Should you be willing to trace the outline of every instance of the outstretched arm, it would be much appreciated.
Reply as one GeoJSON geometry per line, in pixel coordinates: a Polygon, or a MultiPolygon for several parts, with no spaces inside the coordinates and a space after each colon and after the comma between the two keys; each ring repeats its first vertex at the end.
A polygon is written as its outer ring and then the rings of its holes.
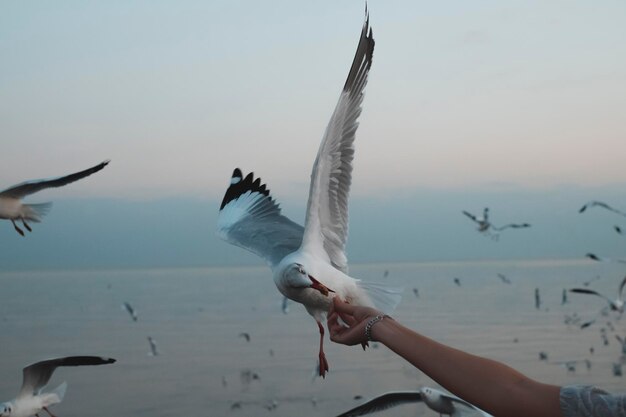
{"type": "MultiPolygon", "coordinates": [[[[371,327],[371,338],[384,344],[452,393],[495,416],[520,417],[555,417],[561,415],[559,400],[560,387],[536,382],[502,363],[470,354],[439,343],[409,329],[389,317],[385,317],[371,327]]],[[[367,322],[381,313],[371,308],[350,305],[339,300],[336,296],[328,320],[331,341],[348,345],[359,344],[366,341],[365,330],[367,322]],[[338,323],[339,316],[350,327],[346,327],[338,323]]]]}

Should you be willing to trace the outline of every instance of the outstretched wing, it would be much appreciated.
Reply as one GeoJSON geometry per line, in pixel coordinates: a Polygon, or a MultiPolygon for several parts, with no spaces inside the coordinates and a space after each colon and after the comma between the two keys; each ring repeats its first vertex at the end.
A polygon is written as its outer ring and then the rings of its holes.
{"type": "Polygon", "coordinates": [[[599,201],[590,201],[584,205],[579,209],[579,213],[583,213],[587,209],[593,207],[600,207],[613,212],[622,216],[626,217],[626,213],[612,207],[606,203],[599,201]]]}
{"type": "Polygon", "coordinates": [[[301,245],[304,228],[281,214],[279,206],[272,198],[265,184],[261,184],[260,178],[254,179],[254,174],[250,173],[244,178],[240,169],[236,168],[233,173],[230,184],[221,203],[217,226],[217,232],[220,237],[230,243],[248,250],[263,258],[274,268],[288,254],[297,250],[301,245]]]}
{"type": "Polygon", "coordinates": [[[585,256],[590,259],[599,262],[608,262],[621,263],[625,263],[626,265],[626,260],[609,258],[605,257],[598,256],[592,253],[587,253],[585,256]]]}
{"type": "Polygon", "coordinates": [[[41,361],[28,366],[23,369],[23,383],[19,393],[18,397],[32,396],[45,386],[50,379],[55,369],[60,366],[75,366],[100,365],[114,363],[116,359],[94,356],[72,356],[41,361]]]}
{"type": "Polygon", "coordinates": [[[105,166],[109,164],[110,160],[107,160],[95,166],[82,171],[61,177],[52,179],[36,180],[28,181],[14,186],[0,192],[0,196],[14,198],[22,198],[27,195],[29,195],[47,188],[54,188],[63,186],[84,178],[103,169],[105,166]]]}
{"type": "Polygon", "coordinates": [[[496,227],[492,225],[493,230],[500,231],[501,231],[508,228],[526,228],[531,227],[531,225],[527,223],[522,223],[524,224],[508,224],[500,227],[496,227]]]}
{"type": "Polygon", "coordinates": [[[354,141],[366,85],[373,55],[374,41],[369,23],[369,18],[366,13],[366,19],[363,26],[360,39],[352,65],[338,102],[327,127],[312,170],[310,189],[306,218],[303,246],[319,253],[325,252],[330,263],[340,271],[347,272],[347,259],[344,251],[348,233],[348,202],[354,153],[354,141]]]}
{"type": "Polygon", "coordinates": [[[402,404],[419,402],[423,401],[422,396],[420,392],[414,391],[416,392],[393,392],[384,394],[369,401],[368,402],[339,415],[338,417],[353,417],[365,415],[388,409],[402,404]]]}
{"type": "Polygon", "coordinates": [[[475,222],[477,222],[478,223],[479,221],[474,215],[466,211],[463,211],[461,212],[475,222]]]}
{"type": "Polygon", "coordinates": [[[588,294],[595,295],[604,299],[609,302],[609,303],[612,307],[614,305],[613,300],[593,290],[580,288],[574,288],[569,290],[571,291],[569,292],[584,294],[588,294]]]}

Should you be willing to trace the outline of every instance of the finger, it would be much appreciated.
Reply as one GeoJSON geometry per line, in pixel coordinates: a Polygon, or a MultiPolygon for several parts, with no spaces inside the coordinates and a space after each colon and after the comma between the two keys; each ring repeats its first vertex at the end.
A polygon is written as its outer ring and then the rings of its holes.
{"type": "Polygon", "coordinates": [[[359,322],[351,315],[339,313],[338,314],[341,319],[342,320],[351,327],[359,322]]]}
{"type": "Polygon", "coordinates": [[[333,297],[333,302],[334,310],[340,313],[342,313],[353,314],[354,312],[355,307],[349,304],[342,301],[337,297],[333,297]]]}

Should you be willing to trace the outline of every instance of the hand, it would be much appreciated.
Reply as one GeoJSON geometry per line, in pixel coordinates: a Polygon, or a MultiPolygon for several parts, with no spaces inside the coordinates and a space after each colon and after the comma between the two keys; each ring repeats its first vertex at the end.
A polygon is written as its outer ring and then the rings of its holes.
{"type": "Polygon", "coordinates": [[[373,308],[361,306],[356,306],[343,302],[338,297],[334,297],[327,321],[331,341],[347,345],[366,344],[367,340],[365,333],[365,328],[368,321],[382,313],[373,308]],[[338,322],[339,318],[348,325],[348,327],[338,322]]]}

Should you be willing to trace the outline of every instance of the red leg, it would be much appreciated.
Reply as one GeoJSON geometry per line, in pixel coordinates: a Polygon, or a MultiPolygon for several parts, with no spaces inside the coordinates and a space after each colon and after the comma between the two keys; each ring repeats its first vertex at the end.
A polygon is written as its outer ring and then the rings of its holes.
{"type": "Polygon", "coordinates": [[[323,350],[324,328],[320,321],[316,321],[319,329],[320,334],[320,338],[319,361],[319,375],[324,378],[326,373],[330,369],[323,350]]]}

